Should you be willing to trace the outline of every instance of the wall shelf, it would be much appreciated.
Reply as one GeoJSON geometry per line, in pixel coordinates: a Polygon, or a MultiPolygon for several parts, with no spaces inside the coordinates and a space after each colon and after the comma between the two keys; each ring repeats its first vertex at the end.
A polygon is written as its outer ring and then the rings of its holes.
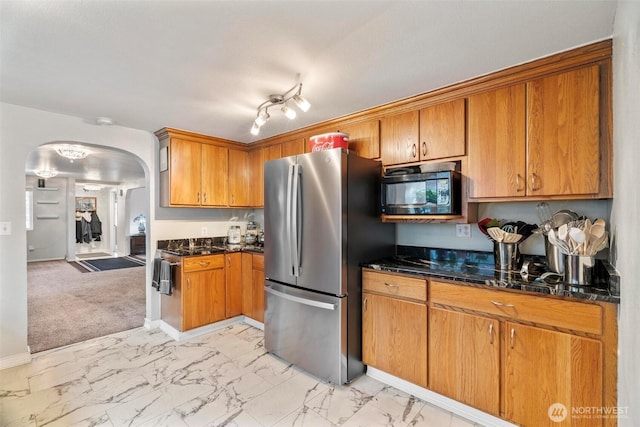
{"type": "Polygon", "coordinates": [[[40,220],[58,219],[59,219],[59,215],[37,215],[36,218],[40,220]]]}
{"type": "Polygon", "coordinates": [[[60,189],[57,187],[36,187],[33,189],[40,191],[57,191],[60,189]]]}
{"type": "Polygon", "coordinates": [[[59,201],[47,200],[39,200],[35,203],[40,204],[59,204],[59,201]]]}

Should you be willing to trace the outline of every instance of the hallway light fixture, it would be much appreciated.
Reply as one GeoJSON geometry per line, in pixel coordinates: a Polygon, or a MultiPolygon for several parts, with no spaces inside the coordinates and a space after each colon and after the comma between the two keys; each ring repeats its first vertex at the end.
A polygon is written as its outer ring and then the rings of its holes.
{"type": "Polygon", "coordinates": [[[34,172],[38,177],[46,179],[51,178],[52,178],[58,175],[58,171],[57,170],[47,169],[39,169],[34,171],[34,172]]]}
{"type": "Polygon", "coordinates": [[[302,83],[298,83],[286,92],[282,94],[269,95],[269,99],[261,104],[257,108],[257,114],[250,131],[252,135],[257,136],[259,133],[261,127],[269,120],[270,116],[267,110],[271,107],[282,105],[281,111],[291,120],[295,119],[297,115],[296,111],[289,106],[289,101],[292,100],[301,111],[306,112],[310,109],[310,103],[301,95],[302,83]]]}
{"type": "Polygon", "coordinates": [[[80,145],[66,144],[61,144],[54,147],[55,151],[61,156],[69,159],[72,164],[74,160],[85,159],[91,151],[80,145]]]}
{"type": "Polygon", "coordinates": [[[102,189],[102,187],[101,185],[93,184],[86,184],[83,186],[83,190],[86,191],[98,191],[102,189]]]}

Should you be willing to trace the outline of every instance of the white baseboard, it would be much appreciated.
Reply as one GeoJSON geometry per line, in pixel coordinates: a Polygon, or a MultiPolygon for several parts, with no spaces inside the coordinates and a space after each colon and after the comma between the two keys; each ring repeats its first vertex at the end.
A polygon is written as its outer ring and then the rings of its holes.
{"type": "Polygon", "coordinates": [[[243,322],[243,316],[239,316],[233,318],[207,325],[184,332],[179,331],[162,320],[159,321],[159,328],[173,339],[179,341],[203,335],[239,323],[243,322]]]}
{"type": "Polygon", "coordinates": [[[160,327],[161,320],[151,320],[147,318],[145,318],[143,327],[148,330],[150,330],[155,329],[160,327]]]}
{"type": "Polygon", "coordinates": [[[33,360],[29,350],[27,352],[5,357],[0,358],[0,370],[2,370],[29,363],[33,360]]]}
{"type": "Polygon", "coordinates": [[[438,407],[451,412],[456,415],[478,424],[485,426],[500,427],[516,427],[515,425],[474,408],[409,382],[372,367],[367,367],[367,371],[366,375],[393,387],[433,404],[438,407]]]}
{"type": "Polygon", "coordinates": [[[244,316],[243,321],[243,322],[247,324],[263,331],[264,331],[264,324],[258,321],[248,317],[244,316]]]}

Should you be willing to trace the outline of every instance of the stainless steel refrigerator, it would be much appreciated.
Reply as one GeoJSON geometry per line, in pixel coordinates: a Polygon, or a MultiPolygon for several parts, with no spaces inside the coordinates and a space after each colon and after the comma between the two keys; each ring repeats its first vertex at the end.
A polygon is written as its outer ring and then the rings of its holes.
{"type": "Polygon", "coordinates": [[[265,255],[265,345],[266,350],[322,379],[338,384],[347,383],[363,373],[361,331],[361,272],[360,263],[393,254],[395,241],[395,225],[380,222],[378,209],[381,171],[380,162],[362,158],[341,149],[332,149],[269,161],[264,165],[265,205],[264,209],[265,255]]]}

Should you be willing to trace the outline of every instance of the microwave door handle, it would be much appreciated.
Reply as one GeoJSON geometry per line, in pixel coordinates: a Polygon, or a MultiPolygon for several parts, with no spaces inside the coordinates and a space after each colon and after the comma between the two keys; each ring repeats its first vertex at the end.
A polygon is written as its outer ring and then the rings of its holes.
{"type": "Polygon", "coordinates": [[[293,261],[292,230],[292,191],[293,177],[294,165],[289,165],[287,173],[287,182],[286,199],[285,203],[286,207],[285,214],[285,238],[288,248],[288,265],[289,273],[295,275],[295,270],[293,261]]]}
{"type": "Polygon", "coordinates": [[[300,228],[301,222],[302,207],[300,201],[301,197],[300,190],[301,166],[297,164],[293,165],[292,190],[291,192],[292,196],[292,221],[291,228],[292,232],[291,241],[291,248],[293,271],[293,275],[298,278],[300,274],[301,248],[302,232],[300,228]]]}

